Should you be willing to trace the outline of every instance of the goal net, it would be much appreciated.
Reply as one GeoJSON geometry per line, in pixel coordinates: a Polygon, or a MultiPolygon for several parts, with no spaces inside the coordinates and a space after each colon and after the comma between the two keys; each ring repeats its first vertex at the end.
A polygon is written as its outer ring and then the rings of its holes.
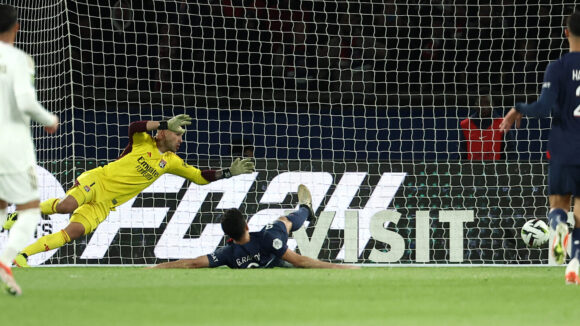
{"type": "MultiPolygon", "coordinates": [[[[254,156],[257,172],[200,186],[167,174],[134,199],[116,209],[94,233],[54,251],[31,257],[31,264],[149,264],[206,254],[226,243],[218,221],[226,208],[241,208],[253,232],[297,206],[296,188],[302,182],[311,189],[317,217],[292,236],[288,246],[303,254],[324,260],[374,264],[545,264],[548,260],[547,247],[533,249],[522,241],[519,232],[525,220],[547,217],[546,141],[551,120],[524,119],[524,127],[504,135],[488,131],[513,103],[537,98],[546,65],[567,51],[563,33],[564,19],[574,9],[574,1],[530,3],[518,0],[497,4],[491,1],[268,1],[71,1],[12,1],[20,10],[22,29],[17,44],[33,56],[37,64],[39,99],[64,122],[59,135],[50,138],[35,129],[44,198],[63,195],[81,172],[114,161],[128,142],[127,129],[131,121],[167,118],[185,112],[194,118],[178,154],[191,164],[202,169],[228,167],[235,157],[254,156]]],[[[67,216],[44,217],[36,236],[58,231],[67,224],[67,216]]]]}

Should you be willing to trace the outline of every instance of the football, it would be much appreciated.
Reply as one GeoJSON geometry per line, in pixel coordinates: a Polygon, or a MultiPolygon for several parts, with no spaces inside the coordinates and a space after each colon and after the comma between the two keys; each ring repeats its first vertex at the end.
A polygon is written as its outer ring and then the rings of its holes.
{"type": "Polygon", "coordinates": [[[548,242],[549,238],[549,228],[547,224],[542,220],[538,219],[534,219],[526,222],[523,226],[521,230],[521,235],[522,239],[528,246],[536,248],[541,246],[548,242]]]}

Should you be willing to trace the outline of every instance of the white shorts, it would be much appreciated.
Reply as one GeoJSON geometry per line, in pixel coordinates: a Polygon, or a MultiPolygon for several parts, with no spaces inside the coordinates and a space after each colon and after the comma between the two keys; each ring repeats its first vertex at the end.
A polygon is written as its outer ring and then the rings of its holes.
{"type": "Polygon", "coordinates": [[[24,204],[36,200],[40,200],[37,182],[36,170],[32,165],[30,168],[24,171],[10,174],[0,174],[0,199],[12,204],[24,204]]]}

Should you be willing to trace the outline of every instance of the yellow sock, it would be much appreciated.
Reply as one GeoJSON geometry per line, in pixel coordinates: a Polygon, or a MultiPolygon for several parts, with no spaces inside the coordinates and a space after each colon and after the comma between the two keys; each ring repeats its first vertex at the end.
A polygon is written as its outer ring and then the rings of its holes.
{"type": "Polygon", "coordinates": [[[71,241],[69,236],[63,229],[59,232],[47,235],[42,237],[32,244],[27,247],[22,251],[27,257],[44,251],[48,251],[54,249],[59,248],[71,241]]]}
{"type": "Polygon", "coordinates": [[[60,200],[59,198],[52,198],[42,202],[40,205],[41,213],[45,215],[50,215],[56,213],[56,207],[60,200]]]}

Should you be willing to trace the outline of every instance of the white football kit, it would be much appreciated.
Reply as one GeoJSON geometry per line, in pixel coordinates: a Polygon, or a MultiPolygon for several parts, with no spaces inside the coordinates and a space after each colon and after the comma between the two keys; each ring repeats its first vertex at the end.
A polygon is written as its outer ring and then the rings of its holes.
{"type": "Polygon", "coordinates": [[[24,52],[4,42],[0,42],[0,199],[16,204],[23,204],[39,198],[36,180],[36,155],[30,127],[31,120],[45,126],[52,126],[57,122],[57,118],[43,107],[37,100],[34,84],[34,63],[31,57],[24,52]]]}

